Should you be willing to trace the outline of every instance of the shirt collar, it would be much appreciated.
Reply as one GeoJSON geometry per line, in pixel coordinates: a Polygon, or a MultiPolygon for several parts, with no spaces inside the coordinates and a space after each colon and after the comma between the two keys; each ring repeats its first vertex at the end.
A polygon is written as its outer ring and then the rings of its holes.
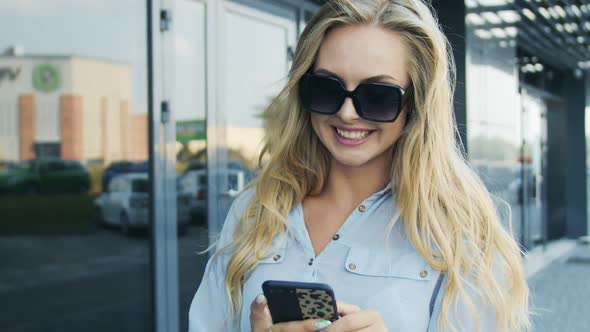
{"type": "Polygon", "coordinates": [[[391,194],[393,188],[391,183],[388,183],[384,188],[376,192],[363,201],[365,202],[363,203],[367,203],[371,204],[379,199],[385,195],[387,195],[391,194]]]}

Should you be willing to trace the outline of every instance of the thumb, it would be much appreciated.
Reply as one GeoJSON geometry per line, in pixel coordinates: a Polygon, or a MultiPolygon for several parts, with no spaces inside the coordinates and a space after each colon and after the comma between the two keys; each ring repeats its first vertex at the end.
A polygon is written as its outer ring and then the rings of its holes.
{"type": "Polygon", "coordinates": [[[251,309],[250,316],[250,320],[252,332],[264,332],[268,330],[272,325],[272,319],[267,304],[267,300],[263,294],[259,294],[252,302],[250,308],[251,309]]]}
{"type": "Polygon", "coordinates": [[[337,305],[338,313],[341,316],[345,316],[349,314],[357,312],[361,310],[358,306],[349,304],[341,301],[337,301],[337,305]]]}

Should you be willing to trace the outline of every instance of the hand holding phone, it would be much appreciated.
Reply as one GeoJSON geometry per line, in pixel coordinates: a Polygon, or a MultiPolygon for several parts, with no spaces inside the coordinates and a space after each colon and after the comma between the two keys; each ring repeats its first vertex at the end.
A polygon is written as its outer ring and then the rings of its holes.
{"type": "Polygon", "coordinates": [[[296,321],[311,319],[323,319],[333,321],[338,319],[336,303],[334,292],[328,284],[299,282],[268,280],[263,283],[262,288],[268,303],[268,307],[274,324],[283,322],[296,321]]]}

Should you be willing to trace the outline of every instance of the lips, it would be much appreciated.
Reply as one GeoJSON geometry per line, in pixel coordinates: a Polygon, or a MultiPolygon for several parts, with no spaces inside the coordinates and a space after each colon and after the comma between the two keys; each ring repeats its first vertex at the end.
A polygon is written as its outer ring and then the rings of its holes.
{"type": "Polygon", "coordinates": [[[374,130],[370,130],[361,128],[348,128],[334,127],[338,135],[344,138],[352,140],[360,140],[370,135],[373,131],[374,130]]]}
{"type": "Polygon", "coordinates": [[[340,144],[347,146],[357,146],[362,144],[369,140],[370,136],[375,130],[370,130],[362,128],[351,128],[333,127],[335,138],[340,144]]]}
{"type": "Polygon", "coordinates": [[[370,133],[371,132],[367,130],[365,131],[347,131],[337,128],[336,129],[337,133],[341,136],[348,139],[361,139],[367,137],[370,133]]]}

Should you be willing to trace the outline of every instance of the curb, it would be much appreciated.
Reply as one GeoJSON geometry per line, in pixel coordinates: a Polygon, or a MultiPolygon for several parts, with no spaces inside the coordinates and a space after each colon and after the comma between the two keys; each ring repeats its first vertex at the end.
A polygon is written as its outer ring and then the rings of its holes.
{"type": "Polygon", "coordinates": [[[555,261],[567,255],[576,247],[578,242],[576,240],[566,239],[560,239],[549,243],[545,246],[539,246],[524,254],[524,266],[526,278],[529,279],[555,261]]]}

